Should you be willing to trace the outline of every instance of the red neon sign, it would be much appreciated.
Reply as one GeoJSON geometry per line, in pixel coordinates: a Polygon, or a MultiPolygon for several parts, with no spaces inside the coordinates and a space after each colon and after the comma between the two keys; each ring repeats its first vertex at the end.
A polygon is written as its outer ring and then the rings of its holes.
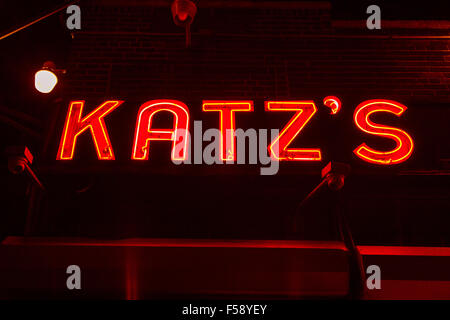
{"type": "Polygon", "coordinates": [[[302,148],[287,148],[316,112],[316,107],[313,101],[275,102],[270,101],[265,103],[265,111],[295,111],[296,113],[282,130],[278,137],[274,139],[269,148],[271,156],[278,160],[297,161],[321,161],[321,150],[317,148],[306,149],[302,148]]]}
{"type": "Polygon", "coordinates": [[[70,102],[69,110],[67,116],[57,156],[57,160],[72,160],[78,135],[79,135],[89,128],[97,151],[98,159],[105,160],[114,160],[114,153],[104,121],[104,117],[110,113],[121,104],[123,103],[123,101],[116,100],[105,102],[83,118],[81,116],[85,101],[74,101],[70,102]]]}
{"type": "Polygon", "coordinates": [[[221,138],[220,142],[221,158],[224,161],[236,161],[235,139],[234,135],[235,131],[235,112],[248,112],[253,111],[253,101],[204,101],[203,104],[202,109],[207,112],[212,111],[220,112],[220,126],[221,138]]]}
{"type": "Polygon", "coordinates": [[[414,146],[413,141],[409,134],[400,129],[376,124],[369,119],[370,115],[377,112],[388,112],[400,116],[407,108],[403,105],[397,102],[388,100],[369,100],[359,104],[354,113],[354,120],[356,124],[361,130],[370,134],[376,135],[394,140],[396,143],[396,148],[390,151],[378,151],[369,147],[364,143],[357,147],[354,151],[356,155],[365,161],[372,163],[387,165],[399,163],[406,161],[411,155],[414,146]]]}
{"type": "Polygon", "coordinates": [[[172,146],[172,152],[171,156],[172,160],[185,160],[187,156],[188,130],[189,124],[189,111],[186,105],[180,101],[172,100],[153,100],[145,103],[140,107],[136,123],[136,127],[133,150],[131,158],[135,160],[147,160],[149,152],[150,144],[150,140],[166,140],[173,141],[172,146]],[[174,122],[173,129],[152,129],[152,119],[155,114],[164,111],[172,113],[174,117],[174,122]]]}
{"type": "MultiPolygon", "coordinates": [[[[172,141],[172,149],[171,156],[172,160],[182,161],[187,159],[189,135],[189,109],[184,103],[174,100],[154,100],[144,103],[140,108],[137,117],[131,159],[136,160],[147,160],[149,156],[150,142],[154,140],[161,140],[172,141]],[[167,112],[173,115],[173,127],[166,129],[152,129],[153,116],[159,112],[167,112]]],[[[353,152],[362,160],[371,163],[386,165],[398,164],[405,161],[411,156],[414,146],[412,138],[404,130],[374,123],[370,120],[370,115],[377,112],[386,112],[401,116],[407,108],[398,102],[380,99],[365,101],[358,105],[354,113],[354,120],[357,127],[366,133],[390,139],[395,141],[396,147],[389,151],[380,151],[371,148],[364,143],[358,146],[353,152]]],[[[87,115],[82,118],[82,113],[85,101],[71,101],[69,107],[56,159],[61,160],[73,160],[77,138],[81,134],[89,129],[97,151],[98,159],[103,160],[114,160],[114,154],[104,119],[111,112],[124,102],[117,100],[110,100],[103,103],[87,115]]],[[[313,101],[265,101],[265,111],[287,111],[296,112],[277,137],[273,140],[268,148],[272,158],[281,161],[321,161],[321,148],[288,148],[292,141],[299,135],[315,114],[317,109],[313,101]]],[[[253,101],[204,101],[202,107],[205,112],[220,112],[220,128],[221,136],[220,145],[221,157],[223,161],[236,160],[235,131],[235,112],[253,112],[253,101]]],[[[337,113],[341,107],[341,102],[335,97],[325,97],[324,104],[330,108],[333,114],[337,113]]]]}
{"type": "Polygon", "coordinates": [[[323,99],[323,104],[331,109],[331,114],[337,114],[341,108],[342,105],[340,99],[334,96],[328,96],[323,99]]]}

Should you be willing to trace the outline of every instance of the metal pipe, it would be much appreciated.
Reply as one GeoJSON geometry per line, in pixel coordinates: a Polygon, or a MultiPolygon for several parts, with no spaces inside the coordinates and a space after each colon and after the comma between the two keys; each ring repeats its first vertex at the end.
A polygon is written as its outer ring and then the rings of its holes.
{"type": "Polygon", "coordinates": [[[55,14],[73,4],[79,1],[80,0],[74,0],[64,5],[60,6],[48,13],[44,14],[44,15],[34,19],[31,21],[22,26],[13,28],[9,31],[3,32],[1,36],[0,35],[0,40],[2,40],[30,26],[55,14]]]}
{"type": "Polygon", "coordinates": [[[32,178],[33,182],[35,182],[41,189],[41,190],[45,191],[45,187],[44,186],[36,175],[33,171],[29,166],[28,164],[25,164],[26,171],[28,175],[32,178]]]}
{"type": "Polygon", "coordinates": [[[327,178],[324,178],[306,197],[301,201],[297,208],[297,211],[302,207],[308,202],[310,201],[310,199],[314,197],[317,193],[327,182],[327,178]]]}

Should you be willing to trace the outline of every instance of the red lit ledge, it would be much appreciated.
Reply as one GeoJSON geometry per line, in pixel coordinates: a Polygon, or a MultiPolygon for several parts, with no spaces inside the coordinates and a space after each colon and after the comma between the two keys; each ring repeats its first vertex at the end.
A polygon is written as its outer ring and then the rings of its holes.
{"type": "MultiPolygon", "coordinates": [[[[61,238],[8,237],[0,245],[0,298],[7,299],[39,298],[44,299],[49,298],[68,299],[81,297],[65,287],[66,269],[69,265],[79,265],[83,275],[83,297],[109,299],[146,299],[166,297],[214,297],[281,298],[296,299],[308,297],[341,298],[349,295],[349,253],[342,242],[310,241],[175,239],[142,239],[104,240],[61,238]]],[[[381,268],[381,290],[366,290],[365,299],[450,299],[450,247],[415,247],[359,246],[365,270],[372,264],[381,268]]]]}
{"type": "Polygon", "coordinates": [[[406,256],[425,256],[446,257],[450,257],[450,247],[417,247],[395,246],[358,246],[359,251],[363,255],[383,255],[406,256]]]}
{"type": "Polygon", "coordinates": [[[30,246],[90,246],[119,247],[176,247],[180,248],[187,247],[198,248],[202,247],[209,248],[213,247],[228,248],[279,248],[302,249],[326,249],[348,251],[342,242],[318,241],[273,240],[222,240],[200,239],[160,239],[134,238],[119,240],[100,240],[72,238],[42,238],[8,237],[0,244],[11,246],[11,245],[30,246]]]}
{"type": "Polygon", "coordinates": [[[15,299],[33,298],[48,299],[61,299],[80,298],[80,294],[66,289],[67,267],[71,265],[79,265],[82,275],[82,298],[95,299],[139,299],[193,297],[213,297],[282,298],[295,299],[307,297],[327,297],[342,298],[349,294],[349,264],[348,253],[343,244],[338,242],[243,240],[143,239],[132,239],[108,241],[103,240],[8,237],[0,246],[0,298],[15,299]]]}

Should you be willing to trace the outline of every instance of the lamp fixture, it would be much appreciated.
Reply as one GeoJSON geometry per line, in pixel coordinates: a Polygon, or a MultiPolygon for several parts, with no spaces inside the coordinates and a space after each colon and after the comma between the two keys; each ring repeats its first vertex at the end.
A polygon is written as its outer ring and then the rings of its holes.
{"type": "Polygon", "coordinates": [[[47,94],[51,92],[54,88],[58,82],[58,74],[63,74],[67,71],[59,69],[56,69],[54,62],[50,61],[46,61],[43,65],[41,69],[35,73],[35,87],[39,92],[47,94]]]}

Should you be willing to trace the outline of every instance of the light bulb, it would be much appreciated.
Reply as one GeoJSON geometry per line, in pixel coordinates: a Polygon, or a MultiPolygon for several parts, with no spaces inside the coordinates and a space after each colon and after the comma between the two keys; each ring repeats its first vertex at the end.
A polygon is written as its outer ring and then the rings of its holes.
{"type": "Polygon", "coordinates": [[[35,87],[39,92],[43,93],[47,93],[51,92],[56,85],[58,81],[58,79],[56,75],[52,72],[44,69],[45,70],[39,70],[35,75],[35,87]]]}

